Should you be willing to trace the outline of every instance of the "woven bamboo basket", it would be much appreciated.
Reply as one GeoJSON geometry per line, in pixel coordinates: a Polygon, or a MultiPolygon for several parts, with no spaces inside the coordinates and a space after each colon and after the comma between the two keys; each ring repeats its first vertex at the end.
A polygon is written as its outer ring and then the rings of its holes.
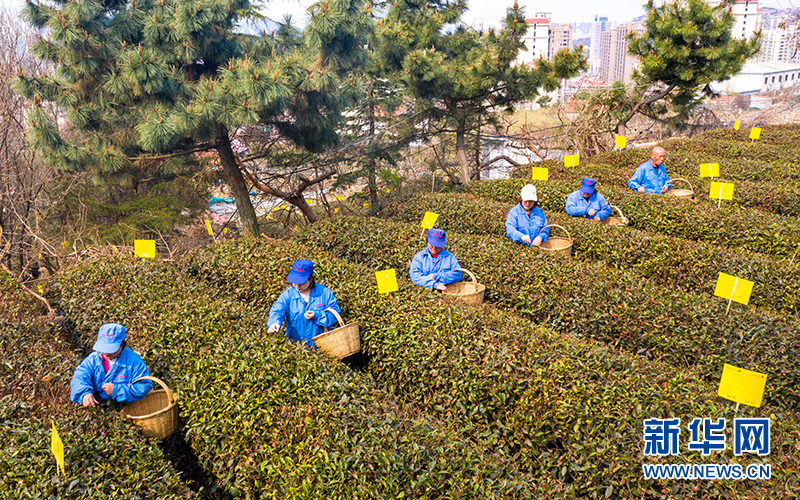
{"type": "Polygon", "coordinates": [[[126,404],[122,410],[136,425],[140,427],[145,437],[153,439],[165,439],[174,433],[178,426],[178,412],[177,397],[167,386],[164,382],[155,377],[147,376],[136,379],[133,383],[143,380],[150,380],[160,385],[161,389],[151,390],[143,399],[126,404]]]}
{"type": "Polygon", "coordinates": [[[480,305],[483,301],[486,287],[482,284],[478,283],[473,273],[466,269],[462,268],[458,268],[454,270],[459,270],[467,273],[470,277],[472,281],[470,282],[459,282],[447,285],[445,295],[452,296],[471,305],[480,305]]]}
{"type": "Polygon", "coordinates": [[[339,314],[330,307],[324,310],[329,311],[334,314],[341,326],[329,331],[326,327],[324,332],[312,338],[314,343],[321,351],[330,356],[337,359],[342,359],[347,357],[360,351],[360,340],[358,323],[345,324],[339,314]]]}
{"type": "Polygon", "coordinates": [[[615,210],[619,213],[619,217],[615,216],[610,216],[603,220],[603,224],[614,226],[627,226],[629,222],[627,218],[619,208],[613,205],[609,205],[609,207],[615,210]]]}
{"type": "Polygon", "coordinates": [[[561,226],[553,224],[544,227],[542,230],[548,227],[555,227],[564,231],[567,235],[567,237],[550,236],[546,241],[541,243],[539,247],[540,249],[551,252],[558,252],[568,257],[571,256],[573,244],[573,241],[567,230],[561,226]]]}
{"type": "Polygon", "coordinates": [[[683,181],[689,184],[689,189],[672,189],[667,192],[668,194],[683,198],[694,198],[694,192],[693,188],[691,184],[688,180],[681,178],[672,179],[672,182],[679,181],[683,181]]]}

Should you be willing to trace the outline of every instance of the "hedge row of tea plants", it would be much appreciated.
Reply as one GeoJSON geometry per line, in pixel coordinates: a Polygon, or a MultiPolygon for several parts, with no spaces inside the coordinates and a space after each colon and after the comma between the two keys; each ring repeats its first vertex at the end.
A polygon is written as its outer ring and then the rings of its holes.
{"type": "MultiPolygon", "coordinates": [[[[448,249],[487,286],[486,297],[489,302],[516,311],[535,321],[545,323],[562,333],[595,340],[627,352],[640,354],[678,366],[693,366],[706,381],[717,381],[724,362],[768,374],[770,378],[767,400],[773,405],[790,408],[800,403],[800,374],[794,360],[800,340],[800,330],[781,319],[736,304],[726,316],[726,302],[722,299],[669,290],[652,284],[630,272],[611,268],[601,263],[582,262],[513,243],[503,238],[452,233],[448,233],[448,249]]],[[[419,239],[419,228],[413,225],[374,219],[345,218],[316,224],[312,229],[297,235],[305,243],[327,249],[342,257],[377,269],[394,268],[404,270],[414,253],[424,245],[419,239]]]]}
{"type": "Polygon", "coordinates": [[[0,384],[3,388],[0,399],[0,498],[104,498],[155,499],[191,498],[195,495],[165,459],[160,449],[147,441],[115,411],[107,406],[95,409],[85,409],[69,401],[69,386],[73,371],[80,360],[70,344],[59,335],[52,323],[41,322],[35,318],[45,312],[41,305],[5,276],[0,274],[0,384]],[[66,478],[57,472],[55,460],[50,450],[51,421],[55,423],[64,446],[66,478]]]}
{"type": "MultiPolygon", "coordinates": [[[[709,200],[692,200],[660,195],[639,195],[626,188],[598,185],[598,189],[611,205],[619,207],[629,220],[630,227],[652,233],[711,243],[750,252],[758,252],[781,256],[791,256],[800,249],[800,220],[795,217],[782,216],[725,204],[718,210],[716,203],[709,200]]],[[[484,181],[471,184],[470,191],[477,196],[508,204],[516,204],[522,186],[530,181],[513,179],[484,181]]],[[[535,182],[543,210],[547,213],[563,212],[565,201],[569,193],[579,188],[579,184],[562,181],[535,182]]]]}
{"type": "MultiPolygon", "coordinates": [[[[490,307],[474,308],[455,303],[401,281],[399,293],[383,296],[376,292],[372,269],[338,260],[321,251],[280,242],[250,243],[241,241],[215,245],[199,253],[187,269],[225,293],[264,311],[286,285],[285,276],[293,259],[310,257],[315,263],[315,277],[335,292],[347,321],[359,322],[363,349],[370,360],[366,370],[384,387],[410,403],[451,422],[478,441],[513,452],[519,467],[546,479],[549,488],[567,488],[572,496],[598,498],[638,498],[671,493],[678,496],[692,494],[731,498],[748,495],[765,498],[774,493],[770,484],[760,492],[742,490],[742,484],[667,484],[641,481],[641,421],[651,415],[679,415],[686,421],[690,416],[728,414],[732,406],[714,397],[714,386],[698,381],[694,371],[666,366],[557,333],[490,307]]],[[[774,410],[779,444],[773,456],[789,470],[795,470],[797,417],[776,407],[766,406],[753,412],[764,415],[774,410]]],[[[780,490],[797,487],[797,479],[789,475],[777,478],[780,490]]],[[[354,243],[376,226],[353,227],[349,237],[354,243]]],[[[567,496],[565,491],[546,489],[548,498],[567,496]]],[[[699,455],[688,460],[705,461],[699,455]]]]}
{"type": "MultiPolygon", "coordinates": [[[[63,306],[75,320],[87,343],[93,341],[93,326],[113,319],[129,326],[131,343],[170,372],[165,377],[178,392],[187,437],[209,474],[213,474],[226,495],[250,498],[451,498],[529,498],[537,496],[538,480],[516,471],[504,457],[506,450],[474,446],[446,423],[425,416],[420,411],[394,403],[371,379],[321,355],[266,332],[265,309],[221,296],[219,289],[196,281],[161,263],[121,260],[96,260],[67,271],[60,280],[63,306]],[[154,358],[153,350],[160,350],[163,357],[154,358]]],[[[285,266],[290,265],[286,258],[277,258],[285,266]]]]}
{"type": "MultiPolygon", "coordinates": [[[[769,255],[734,250],[707,243],[650,234],[628,227],[611,227],[581,218],[571,217],[561,211],[545,213],[549,223],[563,226],[573,239],[573,256],[581,260],[600,261],[617,268],[634,270],[638,274],[654,283],[670,288],[696,292],[712,296],[720,271],[756,282],[750,305],[792,315],[800,310],[800,259],[777,258],[769,255]]],[[[467,234],[505,236],[505,218],[512,205],[473,197],[466,194],[437,194],[416,196],[398,201],[387,206],[380,215],[386,218],[411,223],[420,222],[427,210],[439,214],[436,227],[467,234]]],[[[565,236],[559,229],[553,229],[551,234],[565,236]]]]}

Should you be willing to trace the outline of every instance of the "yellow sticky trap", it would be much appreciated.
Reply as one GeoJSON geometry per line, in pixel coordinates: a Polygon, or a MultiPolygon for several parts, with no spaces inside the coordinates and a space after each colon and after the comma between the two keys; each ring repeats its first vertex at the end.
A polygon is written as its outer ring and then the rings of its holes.
{"type": "Polygon", "coordinates": [[[749,138],[754,140],[758,140],[760,138],[761,132],[761,128],[759,127],[752,127],[750,133],[749,138]]]}
{"type": "Polygon", "coordinates": [[[275,206],[273,209],[273,211],[277,211],[281,209],[280,208],[279,206],[275,206]]]}
{"type": "Polygon", "coordinates": [[[51,439],[51,451],[55,457],[57,464],[57,475],[59,467],[62,474],[66,477],[64,466],[65,462],[64,457],[64,448],[63,443],[60,438],[57,432],[55,425],[53,421],[51,421],[52,426],[51,439]]]}
{"type": "Polygon", "coordinates": [[[435,213],[426,211],[426,212],[421,223],[421,227],[429,229],[433,228],[435,223],[438,219],[439,215],[435,213]]]}
{"type": "Polygon", "coordinates": [[[719,163],[707,163],[705,164],[700,164],[699,169],[700,167],[700,177],[709,177],[713,178],[715,177],[719,177],[719,163]]]}
{"type": "Polygon", "coordinates": [[[335,195],[335,200],[339,201],[341,200],[341,196],[337,195],[335,195]]]}
{"type": "Polygon", "coordinates": [[[228,228],[226,227],[224,228],[223,229],[223,234],[227,234],[228,230],[228,228]]]}
{"type": "Polygon", "coordinates": [[[626,147],[627,138],[624,136],[615,136],[615,147],[622,149],[626,147]]]}
{"type": "Polygon", "coordinates": [[[384,188],[384,192],[386,193],[390,193],[390,189],[388,188],[384,188]]]}
{"type": "Polygon", "coordinates": [[[379,271],[375,273],[379,293],[389,293],[399,290],[394,269],[387,269],[389,270],[379,271]]]}
{"type": "Polygon", "coordinates": [[[580,157],[579,153],[574,155],[566,155],[564,158],[564,164],[565,168],[567,168],[579,166],[580,161],[580,157]]]}
{"type": "Polygon", "coordinates": [[[284,204],[280,207],[283,209],[288,209],[288,204],[284,204]]]}
{"type": "Polygon", "coordinates": [[[37,287],[39,294],[43,294],[44,292],[43,287],[41,285],[37,285],[37,287]]]}
{"type": "Polygon", "coordinates": [[[68,242],[67,241],[63,241],[61,245],[62,247],[62,249],[66,249],[68,245],[68,242]]]}
{"type": "Polygon", "coordinates": [[[767,376],[764,374],[735,367],[728,364],[724,364],[723,370],[718,391],[719,396],[732,401],[754,407],[761,407],[767,376]]]}
{"type": "Polygon", "coordinates": [[[265,234],[263,233],[261,233],[261,237],[266,238],[265,234]]]}
{"type": "Polygon", "coordinates": [[[544,181],[548,181],[548,168],[542,167],[532,167],[532,180],[544,181]]]}
{"type": "Polygon", "coordinates": [[[365,208],[369,208],[369,203],[364,203],[363,206],[365,208]]]}
{"type": "Polygon", "coordinates": [[[118,253],[118,250],[116,246],[112,245],[112,249],[115,254],[118,253]]]}
{"type": "Polygon", "coordinates": [[[156,249],[155,240],[134,240],[134,248],[135,256],[145,258],[154,258],[156,254],[156,249]]]}
{"type": "Polygon", "coordinates": [[[39,259],[42,259],[42,255],[43,254],[39,253],[38,254],[39,259]]]}
{"type": "Polygon", "coordinates": [[[334,211],[334,213],[338,213],[339,212],[339,208],[335,208],[334,211]]]}
{"type": "Polygon", "coordinates": [[[210,236],[213,236],[214,234],[210,224],[209,220],[205,219],[204,221],[207,231],[210,236]]]}
{"type": "Polygon", "coordinates": [[[734,126],[734,130],[740,130],[741,123],[740,120],[735,120],[734,126]]]}
{"type": "Polygon", "coordinates": [[[733,193],[734,189],[734,183],[729,183],[711,182],[710,189],[709,198],[715,199],[719,199],[732,200],[733,193]]]}
{"type": "Polygon", "coordinates": [[[754,282],[723,273],[719,273],[718,281],[715,288],[714,295],[746,305],[748,304],[753,288],[754,282]]]}

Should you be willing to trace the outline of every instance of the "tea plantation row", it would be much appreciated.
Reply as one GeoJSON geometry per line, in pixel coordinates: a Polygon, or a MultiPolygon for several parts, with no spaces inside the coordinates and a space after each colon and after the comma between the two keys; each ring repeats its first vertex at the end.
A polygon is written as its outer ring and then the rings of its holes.
{"type": "MultiPolygon", "coordinates": [[[[652,416],[680,415],[685,421],[696,415],[730,415],[733,406],[714,396],[716,385],[699,382],[693,370],[671,367],[614,351],[591,342],[561,335],[490,307],[473,308],[440,300],[440,296],[423,291],[403,280],[399,293],[387,296],[377,295],[372,267],[349,264],[318,250],[277,242],[254,244],[241,241],[216,245],[197,254],[188,271],[265,314],[271,302],[286,285],[284,276],[292,259],[304,257],[314,259],[317,279],[333,289],[348,321],[359,321],[364,349],[369,358],[367,371],[382,387],[416,407],[453,424],[480,445],[509,451],[520,469],[542,479],[547,498],[564,496],[630,498],[665,494],[688,495],[696,487],[698,496],[739,498],[769,496],[773,486],[797,490],[796,478],[788,474],[767,485],[673,483],[643,482],[640,475],[642,419],[652,416]]],[[[764,415],[772,411],[780,435],[774,457],[785,470],[797,471],[797,416],[778,405],[746,411],[764,415]]],[[[374,226],[352,226],[347,238],[355,246],[374,226]]],[[[385,249],[375,244],[372,249],[379,254],[385,249]]],[[[702,461],[709,459],[692,455],[689,460],[702,461]]],[[[325,232],[318,224],[312,229],[325,232]]]]}
{"type": "Polygon", "coordinates": [[[3,273],[0,278],[0,379],[3,389],[0,399],[0,498],[16,499],[85,498],[167,499],[192,498],[195,494],[165,459],[160,449],[148,441],[118,412],[112,409],[85,410],[69,402],[69,384],[72,372],[79,362],[79,356],[53,326],[36,320],[35,315],[44,313],[41,307],[3,273]],[[51,421],[55,422],[64,446],[67,477],[59,475],[50,447],[51,421]]]}
{"type": "MultiPolygon", "coordinates": [[[[611,227],[592,221],[569,216],[562,211],[546,212],[548,223],[563,226],[573,239],[573,254],[575,258],[588,261],[599,261],[618,268],[632,270],[656,284],[672,289],[697,292],[711,296],[719,273],[723,272],[756,282],[756,287],[750,301],[751,306],[788,314],[796,314],[800,308],[800,258],[794,261],[765,254],[735,250],[708,243],[646,233],[630,227],[611,227]]],[[[409,223],[419,223],[427,210],[438,214],[437,227],[466,234],[505,236],[505,217],[512,205],[459,194],[418,195],[387,205],[381,213],[382,217],[409,223]]],[[[551,235],[565,236],[564,232],[557,228],[552,228],[551,235]]]]}
{"type": "MultiPolygon", "coordinates": [[[[724,362],[768,374],[770,378],[766,400],[773,407],[796,408],[800,402],[800,373],[794,360],[800,341],[800,331],[780,318],[755,313],[744,307],[734,307],[726,317],[724,301],[682,292],[676,292],[651,284],[629,272],[610,268],[601,263],[586,263],[534,250],[499,237],[469,235],[450,232],[448,249],[457,256],[461,265],[473,271],[487,287],[487,300],[504,308],[512,309],[537,322],[545,323],[562,333],[594,340],[627,352],[642,354],[678,366],[691,366],[707,381],[718,380],[724,362]]],[[[417,226],[375,219],[343,218],[316,224],[297,236],[305,243],[327,249],[342,257],[375,270],[390,268],[404,270],[414,252],[423,245],[417,226]]]]}

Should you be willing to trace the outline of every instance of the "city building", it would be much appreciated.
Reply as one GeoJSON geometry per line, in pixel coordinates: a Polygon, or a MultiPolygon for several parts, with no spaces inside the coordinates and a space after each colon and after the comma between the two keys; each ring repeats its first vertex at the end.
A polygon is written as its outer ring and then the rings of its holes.
{"type": "Polygon", "coordinates": [[[527,50],[520,50],[516,60],[516,64],[524,64],[531,65],[540,58],[547,59],[549,55],[550,27],[550,19],[551,13],[545,12],[538,12],[531,18],[524,19],[528,25],[528,31],[522,40],[527,50]]]}
{"type": "Polygon", "coordinates": [[[626,23],[615,28],[603,31],[601,42],[602,46],[601,55],[601,62],[598,75],[600,79],[610,84],[620,80],[626,84],[631,83],[631,78],[636,62],[633,56],[628,54],[628,43],[625,35],[631,32],[641,35],[645,32],[644,21],[626,23]]]}
{"type": "Polygon", "coordinates": [[[595,15],[595,20],[592,25],[592,30],[590,40],[590,55],[589,59],[591,60],[593,66],[596,67],[600,64],[601,59],[602,33],[606,30],[611,27],[610,23],[607,16],[603,16],[595,15]]]}
{"type": "Polygon", "coordinates": [[[777,62],[752,62],[744,65],[742,71],[730,79],[724,82],[716,82],[712,84],[714,90],[720,92],[746,94],[754,94],[778,90],[800,85],[800,64],[777,62]]]}
{"type": "Polygon", "coordinates": [[[563,49],[570,49],[572,46],[572,39],[573,29],[571,24],[554,24],[550,27],[550,31],[548,47],[548,60],[553,60],[554,55],[559,51],[563,49]]]}
{"type": "MultiPolygon", "coordinates": [[[[761,29],[762,21],[762,10],[758,0],[733,0],[731,7],[731,12],[735,17],[735,21],[732,30],[732,37],[739,39],[749,39],[761,29]]],[[[721,4],[723,0],[707,0],[708,5],[713,7],[721,4]]]]}

